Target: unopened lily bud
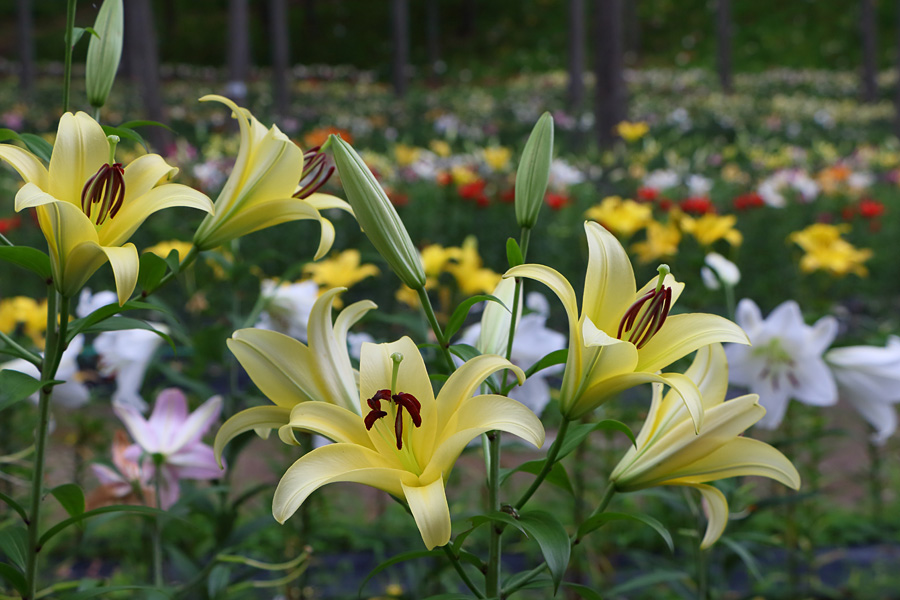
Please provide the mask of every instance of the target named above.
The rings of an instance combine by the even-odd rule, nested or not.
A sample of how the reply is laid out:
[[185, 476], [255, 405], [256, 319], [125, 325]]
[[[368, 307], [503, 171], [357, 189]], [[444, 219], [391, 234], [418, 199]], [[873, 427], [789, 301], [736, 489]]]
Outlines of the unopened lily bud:
[[97, 108], [101, 107], [105, 104], [113, 84], [119, 65], [122, 52], [124, 23], [123, 18], [123, 0], [104, 0], [96, 18], [94, 29], [100, 37], [91, 36], [88, 49], [86, 63], [86, 90], [88, 99], [91, 105]]
[[348, 200], [361, 227], [376, 249], [387, 262], [404, 284], [413, 289], [420, 289], [424, 287], [425, 279], [424, 267], [419, 253], [414, 246], [407, 231], [395, 209], [370, 170], [352, 147], [339, 137], [332, 135], [331, 140], [336, 165]]
[[550, 168], [552, 159], [554, 130], [552, 117], [549, 112], [545, 112], [540, 118], [533, 129], [524, 149], [516, 174], [515, 191], [515, 208], [517, 221], [520, 227], [530, 229], [536, 224], [538, 216], [548, 184]]

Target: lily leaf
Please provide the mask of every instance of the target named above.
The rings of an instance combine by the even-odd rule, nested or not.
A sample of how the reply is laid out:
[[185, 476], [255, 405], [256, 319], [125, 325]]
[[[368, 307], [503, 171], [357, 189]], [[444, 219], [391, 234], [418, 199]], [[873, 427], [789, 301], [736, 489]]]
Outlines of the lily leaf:
[[6, 556], [15, 566], [24, 571], [26, 567], [27, 547], [27, 538], [28, 534], [25, 527], [17, 524], [13, 526], [4, 528], [3, 535], [0, 535], [0, 548]]
[[[560, 462], [556, 462], [546, 477], [546, 481], [551, 484], [561, 488], [574, 496], [574, 490], [566, 470]], [[516, 472], [524, 472], [536, 475], [540, 472], [546, 460], [533, 460], [522, 464], [512, 469], [501, 469], [500, 478], [500, 484], [502, 485], [510, 475]]]
[[164, 259], [151, 252], [146, 252], [140, 256], [139, 268], [138, 283], [142, 290], [147, 292], [155, 290], [159, 283], [165, 275], [169, 267]]
[[[127, 319], [127, 321], [118, 321], [119, 325], [113, 325], [108, 328], [103, 328], [103, 322], [111, 319], [114, 315], [131, 310], [150, 310], [169, 313], [170, 312], [159, 305], [137, 300], [129, 300], [124, 305], [120, 306], [115, 302], [97, 309], [85, 317], [70, 322], [67, 331], [67, 343], [71, 341], [78, 333], [130, 329], [149, 329], [157, 331], [143, 321], [136, 319]], [[171, 337], [156, 331], [171, 344]], [[130, 322], [132, 326], [120, 326]]]
[[114, 505], [99, 508], [84, 512], [79, 515], [68, 518], [58, 523], [43, 533], [39, 540], [38, 545], [43, 546], [56, 535], [72, 525], [92, 517], [110, 513], [134, 513], [146, 516], [171, 516], [168, 512], [154, 508], [136, 505]]
[[524, 259], [521, 250], [516, 240], [510, 237], [507, 241], [506, 248], [507, 257], [510, 268], [524, 264]]
[[27, 585], [24, 576], [20, 570], [11, 565], [0, 562], [0, 579], [3, 579], [19, 592], [23, 597], [27, 592]]
[[459, 331], [472, 307], [480, 302], [489, 301], [496, 302], [508, 309], [500, 299], [492, 295], [486, 294], [480, 294], [468, 298], [458, 305], [449, 319], [446, 326], [444, 333], [447, 340], [451, 338]]
[[24, 133], [20, 135], [20, 140], [24, 143], [28, 150], [38, 157], [49, 163], [52, 154], [53, 146], [43, 138], [37, 135], [28, 133]]
[[26, 510], [12, 498], [1, 492], [0, 493], [0, 501], [2, 501], [17, 512], [24, 522], [28, 522]]
[[660, 535], [668, 547], [670, 551], [674, 552], [674, 545], [671, 534], [662, 523], [652, 517], [641, 514], [634, 514], [611, 512], [603, 512], [588, 519], [579, 526], [577, 533], [577, 538], [580, 539], [609, 522], [618, 520], [631, 521], [641, 523], [651, 527]]
[[569, 582], [563, 582], [563, 586], [575, 592], [578, 596], [584, 600], [602, 600], [602, 596], [594, 590], [586, 586]]
[[138, 133], [132, 129], [124, 127], [102, 126], [103, 131], [108, 135], [116, 135], [123, 139], [128, 139], [142, 146], [145, 151], [150, 151], [143, 137]]
[[46, 281], [51, 278], [51, 266], [49, 256], [40, 250], [26, 246], [0, 246], [0, 259], [9, 262], [33, 272]]
[[72, 482], [55, 487], [49, 491], [59, 502], [71, 517], [76, 517], [84, 513], [85, 507], [85, 499], [84, 494], [80, 487]]
[[36, 392], [42, 387], [42, 383], [38, 380], [30, 376], [11, 369], [6, 369], [0, 372], [0, 410], [7, 408], [29, 397]]
[[527, 378], [539, 371], [559, 364], [563, 364], [567, 361], [568, 353], [568, 349], [562, 349], [551, 352], [543, 357], [528, 369], [525, 373]]

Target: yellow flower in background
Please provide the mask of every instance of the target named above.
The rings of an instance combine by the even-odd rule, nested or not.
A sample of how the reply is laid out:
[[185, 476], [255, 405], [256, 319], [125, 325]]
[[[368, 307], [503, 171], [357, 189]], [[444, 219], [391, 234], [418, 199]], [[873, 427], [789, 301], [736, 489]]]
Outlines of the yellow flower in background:
[[454, 184], [458, 186], [469, 184], [479, 180], [479, 176], [471, 168], [460, 165], [454, 165], [451, 170], [451, 176]]
[[645, 122], [634, 122], [622, 121], [616, 127], [616, 133], [628, 143], [637, 141], [646, 135], [649, 131], [649, 125]]
[[475, 236], [468, 236], [464, 242], [457, 260], [446, 265], [446, 270], [454, 276], [461, 292], [467, 295], [472, 295], [482, 293], [491, 293], [501, 279], [501, 275], [488, 268], [484, 268], [482, 260], [478, 252], [478, 243]]
[[415, 163], [419, 158], [421, 154], [421, 149], [403, 144], [397, 144], [394, 148], [394, 156], [398, 166], [403, 167], [407, 167]]
[[652, 209], [649, 205], [636, 202], [630, 199], [623, 200], [620, 196], [610, 196], [603, 199], [601, 203], [587, 210], [584, 215], [589, 219], [597, 221], [615, 234], [627, 238], [648, 225], [652, 220]]
[[164, 259], [167, 257], [172, 250], [177, 251], [179, 258], [179, 263], [183, 260], [193, 246], [191, 242], [176, 240], [171, 240], [158, 243], [145, 249], [144, 252], [150, 252]]
[[850, 230], [850, 224], [833, 225], [821, 223], [816, 223], [789, 235], [789, 240], [799, 245], [806, 252], [800, 262], [801, 270], [808, 273], [818, 270], [824, 270], [837, 277], [842, 277], [850, 273], [863, 277], [868, 276], [868, 269], [862, 264], [872, 257], [873, 253], [871, 249], [859, 249], [842, 238], [842, 234]]
[[30, 337], [35, 346], [43, 349], [47, 318], [47, 299], [38, 302], [32, 298], [24, 296], [17, 296], [0, 301], [0, 331], [7, 334], [13, 333], [18, 326], [22, 324], [24, 333]]
[[421, 255], [423, 262], [426, 277], [437, 278], [444, 271], [446, 266], [452, 261], [458, 261], [462, 259], [463, 251], [460, 247], [444, 247], [438, 244], [431, 244], [421, 250]]
[[709, 212], [697, 218], [684, 215], [680, 217], [680, 226], [683, 231], [691, 235], [703, 246], [709, 246], [722, 239], [726, 240], [731, 246], [739, 246], [743, 240], [742, 233], [735, 228], [737, 220], [736, 215], [728, 215], [720, 216]]
[[446, 158], [450, 156], [452, 152], [451, 146], [446, 141], [442, 140], [433, 140], [429, 142], [429, 146], [430, 150], [442, 158]]
[[748, 184], [750, 180], [750, 176], [745, 172], [735, 163], [728, 163], [722, 168], [721, 175], [723, 180], [729, 183], [732, 183], [744, 185]]
[[509, 167], [512, 155], [512, 152], [509, 148], [500, 146], [493, 146], [484, 148], [483, 155], [485, 163], [494, 171], [504, 171]]
[[728, 384], [728, 371], [725, 353], [720, 343], [699, 348], [693, 362], [685, 374], [700, 390], [704, 418], [703, 425], [698, 433], [680, 397], [671, 391], [663, 395], [661, 385], [654, 384], [652, 405], [634, 446], [630, 447], [609, 478], [618, 491], [627, 492], [663, 485], [689, 486], [698, 490], [706, 502], [709, 522], [700, 548], [708, 548], [719, 538], [727, 525], [729, 513], [726, 497], [716, 488], [705, 483], [737, 476], [761, 476], [773, 479], [795, 490], [800, 488], [800, 477], [795, 467], [783, 454], [768, 444], [739, 435], [745, 430], [761, 419], [766, 411], [758, 402], [758, 395], [752, 394], [725, 401]]
[[157, 154], [145, 154], [125, 167], [114, 159], [118, 137], [106, 135], [100, 125], [85, 112], [63, 114], [59, 122], [57, 135], [48, 169], [32, 152], [7, 144], [0, 144], [0, 158], [17, 170], [26, 183], [18, 192], [15, 199], [16, 211], [35, 207], [40, 227], [48, 244], [54, 286], [64, 296], [70, 298], [77, 294], [97, 269], [108, 261], [114, 273], [120, 306], [126, 302], [137, 284], [139, 259], [136, 247], [127, 241], [149, 215], [166, 208], [184, 206], [212, 213], [213, 203], [203, 194], [184, 185], [165, 183], [178, 171]]
[[330, 258], [314, 263], [310, 263], [304, 266], [303, 273], [308, 276], [321, 287], [328, 288], [334, 288], [338, 287], [347, 288], [370, 276], [376, 276], [380, 274], [379, 268], [371, 263], [361, 264], [361, 256], [359, 251], [355, 249], [350, 249], [334, 254]]
[[677, 226], [671, 222], [664, 224], [654, 220], [648, 223], [646, 230], [646, 241], [634, 243], [631, 247], [633, 252], [637, 254], [639, 262], [646, 263], [673, 256], [677, 253], [682, 236]]
[[735, 324], [720, 316], [702, 313], [669, 314], [685, 286], [660, 267], [660, 274], [638, 290], [630, 260], [620, 242], [599, 224], [588, 221], [585, 225], [589, 254], [580, 316], [574, 290], [569, 282], [557, 271], [544, 265], [528, 264], [511, 268], [503, 277], [527, 277], [547, 285], [561, 300], [569, 321], [569, 351], [560, 394], [560, 408], [566, 419], [576, 419], [589, 413], [619, 392], [644, 383], [661, 383], [672, 387], [685, 403], [697, 430], [701, 427], [703, 412], [696, 384], [680, 373], [659, 373], [661, 369], [703, 346], [717, 342], [749, 343], [746, 334]]
[[539, 419], [525, 406], [506, 397], [492, 394], [476, 395], [484, 380], [497, 371], [509, 368], [522, 383], [525, 375], [518, 367], [497, 355], [482, 355], [468, 361], [447, 379], [436, 398], [423, 360], [414, 342], [406, 337], [389, 344], [363, 344], [360, 361], [359, 408], [349, 409], [330, 402], [300, 402], [291, 411], [290, 427], [313, 432], [332, 439], [335, 443], [315, 449], [298, 459], [285, 473], [276, 489], [273, 501], [273, 516], [280, 522], [287, 520], [316, 489], [333, 482], [361, 483], [384, 491], [406, 502], [428, 550], [447, 544], [451, 535], [451, 518], [445, 492], [445, 484], [459, 455], [471, 440], [487, 431], [502, 430], [517, 436], [539, 448], [544, 441], [544, 429]]

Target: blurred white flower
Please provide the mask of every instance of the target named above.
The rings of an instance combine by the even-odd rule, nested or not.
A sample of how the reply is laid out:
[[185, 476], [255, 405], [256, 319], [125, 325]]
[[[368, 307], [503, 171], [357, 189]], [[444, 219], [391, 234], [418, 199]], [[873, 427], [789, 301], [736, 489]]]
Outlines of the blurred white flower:
[[674, 170], [664, 169], [652, 171], [645, 176], [642, 182], [642, 187], [649, 188], [659, 191], [663, 191], [677, 186], [680, 180], [679, 176]]
[[813, 406], [827, 406], [837, 403], [837, 386], [831, 372], [822, 357], [823, 353], [832, 343], [837, 333], [837, 320], [829, 316], [823, 317], [812, 326], [806, 325], [800, 308], [795, 301], [787, 301], [776, 307], [764, 320], [757, 305], [751, 299], [742, 299], [736, 308], [736, 320], [749, 337], [752, 347], [726, 343], [726, 352], [730, 369], [729, 381], [759, 395], [759, 403], [768, 411], [757, 425], [765, 429], [774, 429], [781, 423], [791, 398]]
[[107, 290], [93, 294], [89, 288], [83, 288], [80, 294], [78, 304], [75, 311], [77, 317], [82, 318], [90, 314], [96, 310], [110, 304], [114, 304], [118, 305], [118, 298], [115, 292]]
[[[99, 372], [105, 377], [116, 377], [116, 389], [112, 397], [113, 404], [132, 407], [142, 412], [147, 410], [147, 405], [140, 393], [147, 369], [160, 343], [162, 338], [152, 331], [139, 329], [103, 332], [97, 336], [93, 345], [99, 357]], [[167, 333], [167, 327], [157, 323], [150, 323], [154, 328]]]
[[585, 181], [585, 175], [579, 170], [562, 159], [556, 158], [551, 163], [548, 183], [548, 187], [557, 190], [564, 190], [573, 185], [579, 184]]
[[689, 196], [706, 196], [712, 188], [713, 182], [711, 179], [700, 175], [693, 174], [687, 177], [686, 183], [689, 189]]
[[701, 278], [708, 289], [715, 290], [719, 289], [722, 283], [730, 287], [734, 287], [739, 283], [741, 275], [740, 271], [735, 264], [723, 256], [714, 252], [707, 254], [704, 260], [705, 266], [701, 267]]
[[313, 305], [318, 297], [319, 287], [314, 281], [310, 280], [294, 283], [282, 282], [272, 279], [262, 280], [261, 289], [261, 294], [266, 300], [266, 307], [261, 313], [255, 328], [276, 331], [295, 338], [303, 342], [307, 342], [307, 325]]
[[360, 358], [361, 348], [364, 343], [375, 343], [374, 337], [365, 332], [347, 332], [348, 353], [350, 357], [358, 361]]
[[757, 192], [767, 205], [779, 208], [785, 207], [786, 202], [785, 191], [791, 190], [799, 194], [801, 201], [807, 203], [813, 201], [818, 195], [820, 191], [819, 185], [804, 171], [797, 169], [788, 169], [778, 171], [759, 184]]
[[871, 438], [874, 444], [883, 445], [897, 428], [897, 417], [896, 410], [892, 405], [900, 402], [900, 338], [891, 335], [885, 347], [867, 346], [853, 346], [832, 349], [825, 354], [825, 361], [831, 369], [837, 384], [839, 398], [850, 403], [875, 430]]
[[873, 174], [868, 172], [863, 172], [853, 172], [847, 177], [847, 186], [856, 191], [861, 191], [865, 190], [875, 183], [875, 178]]
[[[62, 355], [55, 378], [66, 383], [54, 386], [50, 397], [52, 404], [68, 409], [75, 409], [81, 407], [89, 401], [90, 395], [86, 386], [79, 381], [77, 357], [83, 349], [84, 337], [80, 333], [74, 337]], [[14, 370], [30, 376], [36, 379], [40, 379], [40, 372], [33, 364], [23, 359], [16, 359], [0, 365], [0, 370]], [[29, 398], [34, 402], [38, 402], [40, 394], [36, 393]]]

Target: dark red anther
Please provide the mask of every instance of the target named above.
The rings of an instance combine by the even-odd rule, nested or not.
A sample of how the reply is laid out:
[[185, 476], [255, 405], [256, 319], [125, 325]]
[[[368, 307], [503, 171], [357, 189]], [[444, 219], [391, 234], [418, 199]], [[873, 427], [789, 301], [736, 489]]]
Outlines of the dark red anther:
[[415, 397], [407, 393], [399, 393], [392, 396], [392, 400], [400, 407], [407, 410], [411, 417], [414, 426], [419, 427], [421, 426], [421, 417], [420, 413], [421, 409], [421, 404]]
[[83, 188], [81, 196], [81, 206], [84, 213], [89, 219], [97, 225], [103, 224], [107, 217], [114, 218], [123, 205], [125, 192], [124, 171], [121, 163], [103, 164], [94, 175], [90, 177]]
[[378, 390], [372, 398], [368, 399], [367, 403], [371, 410], [363, 419], [367, 430], [371, 430], [376, 421], [389, 414], [381, 408], [381, 401], [393, 401], [397, 408], [394, 426], [394, 431], [398, 450], [402, 449], [403, 417], [404, 409], [408, 412], [415, 427], [420, 427], [422, 422], [421, 417], [421, 404], [413, 395], [401, 392], [392, 396], [389, 389]]
[[304, 165], [300, 181], [300, 190], [295, 193], [294, 197], [301, 199], [307, 198], [317, 191], [329, 180], [335, 169], [334, 165], [330, 165], [326, 154], [320, 150], [320, 146], [316, 146], [304, 153]]
[[620, 322], [616, 338], [632, 342], [640, 350], [662, 327], [665, 322], [671, 307], [672, 295], [671, 287], [663, 285], [658, 289], [651, 289], [640, 297], [627, 309]]

